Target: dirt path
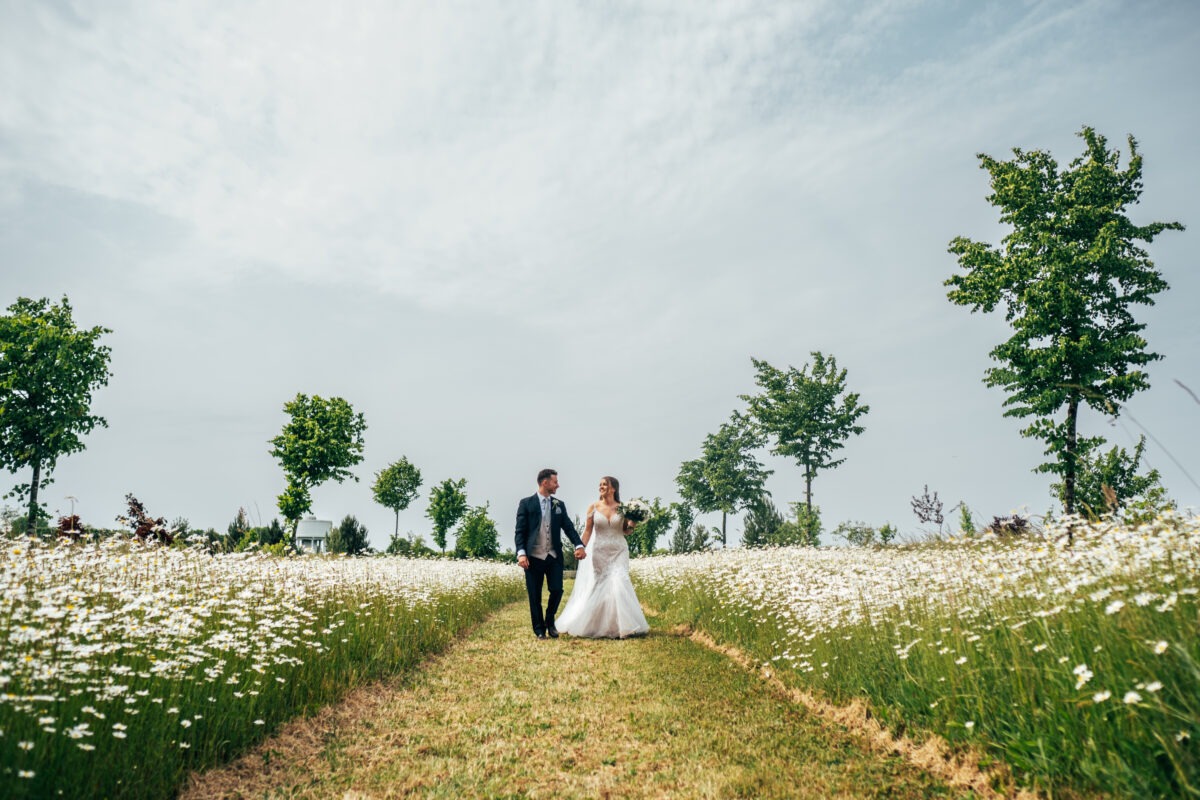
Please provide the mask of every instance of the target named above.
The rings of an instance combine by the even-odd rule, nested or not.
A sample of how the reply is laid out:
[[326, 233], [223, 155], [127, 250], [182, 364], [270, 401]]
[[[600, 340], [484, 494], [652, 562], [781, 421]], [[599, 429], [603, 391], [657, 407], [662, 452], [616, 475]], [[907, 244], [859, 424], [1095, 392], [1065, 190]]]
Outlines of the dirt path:
[[232, 766], [195, 777], [185, 797], [315, 797], [344, 798], [423, 797], [877, 797], [900, 798], [964, 796], [897, 757], [873, 752], [861, 738], [812, 714], [718, 652], [653, 624], [650, 637], [626, 641], [535, 640], [529, 632], [527, 607], [518, 603], [501, 610], [461, 641], [405, 679], [356, 691], [346, 702], [291, 725]]

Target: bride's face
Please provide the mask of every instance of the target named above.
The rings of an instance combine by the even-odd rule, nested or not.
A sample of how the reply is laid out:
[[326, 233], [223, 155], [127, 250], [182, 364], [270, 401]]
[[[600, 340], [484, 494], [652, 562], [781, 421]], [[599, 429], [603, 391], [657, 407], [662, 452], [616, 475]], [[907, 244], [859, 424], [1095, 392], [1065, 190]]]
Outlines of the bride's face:
[[611, 486], [607, 480], [601, 480], [599, 487], [599, 494], [601, 499], [606, 501], [610, 499], [612, 492]]

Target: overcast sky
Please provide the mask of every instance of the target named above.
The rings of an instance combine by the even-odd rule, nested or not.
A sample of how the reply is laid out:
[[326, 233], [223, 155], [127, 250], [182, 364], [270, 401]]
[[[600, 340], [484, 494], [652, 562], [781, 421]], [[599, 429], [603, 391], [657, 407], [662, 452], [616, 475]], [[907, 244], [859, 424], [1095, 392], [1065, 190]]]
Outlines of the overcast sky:
[[[1189, 2], [970, 2], [901, 0], [770, 3], [93, 3], [5, 1], [0, 10], [0, 300], [69, 295], [79, 324], [111, 327], [112, 378], [93, 403], [110, 425], [86, 437], [87, 451], [63, 459], [45, 496], [51, 511], [67, 512], [71, 494], [85, 523], [110, 526], [131, 491], [155, 514], [222, 530], [243, 506], [254, 522], [269, 522], [285, 479], [267, 450], [286, 420], [281, 406], [298, 392], [343, 397], [367, 417], [366, 450], [358, 481], [314, 490], [314, 514], [325, 520], [355, 514], [384, 547], [394, 516], [370, 498], [374, 473], [404, 455], [424, 473], [422, 496], [400, 517], [400, 531], [428, 535], [428, 488], [446, 478], [466, 478], [470, 503], [488, 503], [509, 548], [516, 505], [543, 466], [558, 468], [568, 509], [581, 514], [602, 474], [618, 476], [624, 495], [674, 500], [677, 469], [754, 389], [751, 357], [801, 368], [815, 349], [835, 356], [871, 411], [840, 468], [819, 474], [813, 491], [828, 529], [847, 519], [917, 531], [909, 500], [927, 484], [950, 506], [964, 500], [980, 516], [1050, 508], [1049, 477], [1032, 473], [1043, 448], [1002, 415], [1003, 391], [982, 385], [989, 350], [1007, 336], [1003, 320], [949, 304], [942, 282], [958, 268], [946, 245], [957, 234], [997, 242], [1003, 234], [976, 153], [1007, 157], [1013, 147], [1050, 150], [1064, 165], [1083, 151], [1077, 132], [1087, 123], [1121, 147], [1132, 133], [1145, 156], [1145, 191], [1134, 221], [1179, 220], [1192, 229], [1165, 233], [1149, 250], [1172, 289], [1140, 314], [1151, 349], [1165, 356], [1117, 424], [1088, 414], [1083, 429], [1130, 448], [1141, 431], [1155, 435], [1146, 456], [1182, 505], [1200, 506], [1200, 409], [1176, 379], [1200, 393], [1197, 246], [1200, 229], [1200, 5]], [[767, 456], [775, 501], [801, 499], [803, 478], [794, 463]]]

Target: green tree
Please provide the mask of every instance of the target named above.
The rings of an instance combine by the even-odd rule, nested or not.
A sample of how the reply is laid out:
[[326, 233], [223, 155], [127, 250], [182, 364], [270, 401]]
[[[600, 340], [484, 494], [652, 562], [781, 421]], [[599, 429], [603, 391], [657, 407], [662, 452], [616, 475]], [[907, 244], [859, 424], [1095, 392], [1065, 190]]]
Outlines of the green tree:
[[255, 528], [253, 531], [257, 540], [260, 545], [265, 547], [277, 545], [283, 542], [285, 537], [285, 532], [283, 527], [277, 518], [273, 518], [268, 526]]
[[370, 551], [368, 531], [353, 515], [347, 515], [339, 524], [331, 530], [327, 540], [327, 546], [330, 553], [335, 553], [351, 555], [361, 555]]
[[456, 538], [455, 554], [459, 557], [489, 559], [499, 556], [499, 534], [495, 523], [488, 514], [488, 504], [468, 510]]
[[843, 448], [847, 439], [864, 431], [858, 420], [869, 412], [869, 406], [859, 404], [859, 394], [846, 392], [846, 369], [839, 370], [835, 358], [813, 351], [813, 363], [800, 370], [790, 367], [785, 373], [758, 359], [751, 359], [757, 371], [756, 381], [762, 393], [740, 397], [749, 403], [749, 411], [761, 431], [774, 439], [773, 453], [793, 458], [803, 469], [805, 480], [805, 504], [812, 513], [812, 483], [818, 472], [839, 466], [845, 459], [835, 459], [833, 455]]
[[415, 558], [426, 557], [434, 554], [433, 550], [427, 546], [423, 538], [411, 533], [406, 538], [393, 534], [386, 550], [386, 554]]
[[690, 545], [692, 538], [692, 529], [696, 522], [697, 511], [692, 505], [686, 501], [673, 504], [675, 526], [669, 548], [673, 553], [686, 552], [690, 549]]
[[1119, 150], [1108, 151], [1106, 139], [1087, 126], [1079, 134], [1085, 141], [1084, 153], [1062, 171], [1048, 152], [1014, 150], [1014, 159], [1002, 162], [981, 153], [978, 157], [990, 176], [992, 192], [987, 201], [999, 209], [1001, 222], [1012, 227], [1000, 248], [958, 236], [948, 246], [965, 272], [947, 279], [950, 301], [986, 313], [1002, 307], [1014, 334], [990, 352], [997, 365], [985, 372], [985, 383], [1008, 391], [1005, 415], [1033, 421], [1020, 433], [1043, 441], [1049, 460], [1035, 469], [1061, 477], [1063, 510], [1070, 515], [1077, 507], [1076, 487], [1081, 458], [1097, 441], [1078, 438], [1078, 415], [1082, 405], [1116, 416], [1122, 403], [1150, 384], [1143, 366], [1162, 357], [1150, 352], [1130, 309], [1138, 305], [1153, 305], [1153, 296], [1169, 287], [1138, 242], [1150, 243], [1162, 230], [1183, 230], [1179, 222], [1134, 225], [1124, 210], [1139, 201], [1142, 190], [1142, 160], [1132, 136], [1128, 137], [1129, 163], [1121, 170]]
[[626, 537], [631, 556], [652, 555], [658, 538], [669, 529], [674, 518], [674, 505], [669, 506], [662, 503], [661, 498], [656, 497], [651, 501], [647, 501], [649, 512], [647, 518], [633, 528]]
[[30, 524], [28, 515], [16, 515], [10, 525], [11, 535], [31, 535], [45, 538], [51, 535], [52, 531], [49, 521], [49, 516], [44, 513], [38, 513], [35, 524]]
[[767, 497], [763, 496], [751, 503], [744, 518], [744, 526], [742, 542], [745, 547], [762, 547], [772, 542], [777, 532], [783, 525], [785, 521], [783, 515]]
[[443, 553], [445, 552], [448, 531], [463, 518], [468, 509], [467, 500], [464, 490], [467, 483], [466, 478], [457, 480], [447, 479], [432, 489], [426, 515], [433, 523], [434, 527], [433, 535], [434, 541]]
[[246, 549], [250, 542], [251, 527], [244, 508], [239, 506], [237, 514], [227, 527], [227, 532], [223, 542], [223, 549], [227, 552], [233, 552]]
[[84, 450], [83, 437], [97, 426], [108, 427], [105, 418], [90, 413], [93, 392], [109, 382], [110, 347], [99, 344], [100, 337], [112, 331], [99, 326], [88, 329], [76, 328], [69, 300], [64, 296], [59, 304], [19, 297], [0, 318], [0, 464], [14, 474], [23, 469], [32, 469], [31, 481], [17, 486], [9, 496], [27, 499], [26, 530], [33, 535], [39, 519], [47, 517], [38, 502], [38, 492], [49, 484], [59, 457]]
[[820, 545], [820, 538], [822, 531], [822, 524], [820, 518], [820, 510], [818, 506], [809, 506], [805, 503], [796, 502], [789, 504], [795, 516], [794, 520], [787, 520], [775, 530], [768, 540], [768, 544], [783, 546], [799, 545], [816, 547]]
[[363, 415], [355, 412], [348, 402], [338, 396], [327, 400], [320, 397], [297, 394], [295, 398], [283, 406], [290, 418], [280, 435], [271, 440], [271, 454], [280, 462], [288, 483], [278, 500], [279, 509], [288, 525], [290, 534], [294, 537], [298, 520], [311, 510], [311, 489], [331, 479], [341, 483], [347, 478], [358, 479], [349, 472], [350, 468], [361, 462], [364, 446], [363, 435], [366, 427]]
[[395, 515], [395, 527], [393, 536], [398, 536], [398, 523], [400, 511], [405, 510], [418, 495], [418, 491], [422, 483], [422, 476], [418, 468], [409, 462], [404, 456], [375, 475], [376, 479], [373, 488], [373, 495], [376, 502], [394, 511]]
[[[1165, 500], [1165, 492], [1161, 487], [1159, 471], [1152, 469], [1144, 475], [1138, 472], [1145, 449], [1145, 437], [1141, 436], [1131, 456], [1123, 447], [1115, 446], [1105, 453], [1095, 452], [1099, 448], [1092, 448], [1089, 452], [1081, 453], [1076, 478], [1076, 505], [1091, 516], [1097, 517], [1106, 511], [1116, 511], [1126, 502], [1135, 497], [1148, 496], [1155, 500]], [[1064, 504], [1065, 487], [1061, 481], [1050, 486]]]
[[765, 470], [752, 453], [765, 443], [761, 433], [736, 411], [729, 422], [722, 424], [716, 434], [709, 434], [704, 441], [700, 458], [682, 463], [676, 482], [683, 499], [702, 513], [722, 512], [720, 539], [722, 546], [727, 546], [727, 516], [747, 507], [767, 492], [763, 484], [772, 471]]
[[702, 551], [708, 549], [715, 540], [714, 534], [719, 533], [715, 527], [710, 529], [701, 523], [694, 522], [690, 524], [679, 524], [675, 529], [671, 542], [670, 549], [672, 553], [677, 554]]

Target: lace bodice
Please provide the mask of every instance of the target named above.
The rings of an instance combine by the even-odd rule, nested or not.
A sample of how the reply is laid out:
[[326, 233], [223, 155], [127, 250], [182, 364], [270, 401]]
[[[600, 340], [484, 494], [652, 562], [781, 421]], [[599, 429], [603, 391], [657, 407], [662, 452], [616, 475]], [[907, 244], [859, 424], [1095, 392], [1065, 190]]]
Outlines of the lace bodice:
[[618, 511], [613, 513], [611, 518], [607, 516], [602, 508], [597, 507], [593, 513], [593, 535], [606, 534], [615, 534], [624, 537], [623, 527], [623, 515]]

